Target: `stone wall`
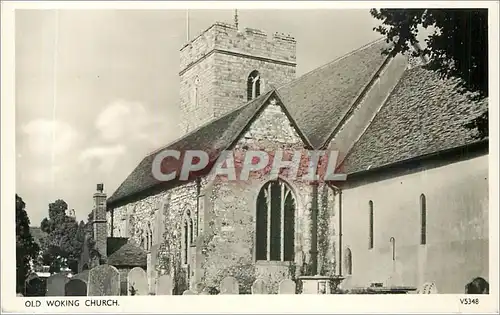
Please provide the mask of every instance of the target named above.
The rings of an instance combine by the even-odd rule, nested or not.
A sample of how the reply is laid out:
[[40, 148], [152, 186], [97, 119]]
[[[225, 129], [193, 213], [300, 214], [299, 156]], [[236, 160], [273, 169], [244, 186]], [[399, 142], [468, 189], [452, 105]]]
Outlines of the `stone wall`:
[[[255, 216], [257, 196], [261, 188], [268, 180], [265, 175], [245, 181], [227, 181], [219, 177], [214, 180], [207, 178], [202, 179], [199, 216], [196, 221], [199, 225], [195, 246], [190, 248], [189, 270], [181, 257], [183, 249], [183, 220], [187, 211], [196, 212], [197, 199], [195, 182], [188, 183], [167, 191], [146, 197], [139, 201], [114, 209], [115, 232], [123, 230], [124, 223], [116, 218], [127, 216], [130, 240], [139, 244], [141, 239], [140, 230], [148, 222], [153, 226], [158, 226], [158, 220], [162, 222], [163, 231], [155, 230], [154, 236], [159, 242], [157, 270], [171, 275], [177, 285], [175, 291], [179, 292], [188, 287], [188, 281], [203, 282], [207, 287], [218, 288], [220, 280], [229, 274], [239, 280], [242, 293], [249, 293], [251, 285], [257, 277], [265, 279], [273, 292], [277, 292], [278, 285], [281, 280], [295, 277], [306, 272], [311, 258], [311, 216], [312, 188], [310, 184], [299, 179], [287, 181], [293, 192], [296, 202], [295, 225], [295, 258], [293, 262], [255, 261]], [[271, 100], [236, 145], [234, 149], [242, 151], [257, 149], [272, 152], [278, 150], [302, 150], [305, 146], [276, 101]], [[335, 222], [334, 197], [329, 188], [321, 186], [319, 190], [319, 210], [318, 219], [323, 221], [319, 224], [318, 249], [323, 252], [319, 255], [319, 270], [324, 274], [332, 274], [335, 269]], [[188, 270], [194, 272], [187, 278]]]
[[249, 74], [254, 70], [259, 71], [261, 79], [261, 94], [268, 90], [273, 86], [277, 87], [290, 81], [295, 78], [295, 61], [296, 43], [294, 39], [288, 36], [274, 34], [270, 41], [263, 31], [249, 29], [239, 32], [231, 25], [217, 23], [204, 32], [181, 50], [180, 95], [180, 107], [181, 113], [180, 128], [185, 133], [193, 130], [214, 118], [219, 117], [247, 102], [247, 82]]

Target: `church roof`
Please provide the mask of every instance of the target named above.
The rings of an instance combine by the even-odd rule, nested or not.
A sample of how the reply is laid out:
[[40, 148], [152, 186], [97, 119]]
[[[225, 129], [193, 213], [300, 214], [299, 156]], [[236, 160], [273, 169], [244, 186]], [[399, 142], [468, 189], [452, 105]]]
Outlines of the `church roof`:
[[145, 157], [108, 200], [109, 204], [126, 197], [152, 187], [161, 183], [152, 176], [152, 163], [154, 158], [157, 153], [167, 149], [176, 150], [183, 152], [186, 150], [202, 150], [208, 153], [212, 157], [216, 156], [222, 151], [229, 147], [259, 110], [273, 91], [269, 91], [261, 96], [238, 108], [219, 118], [204, 125], [181, 138], [154, 152]]
[[142, 267], [147, 266], [147, 253], [141, 248], [131, 243], [126, 243], [112, 254], [108, 257], [107, 262], [110, 265], [118, 267], [122, 266], [133, 267], [137, 266]]
[[124, 237], [108, 237], [107, 240], [107, 255], [108, 257], [111, 255], [123, 246], [128, 242], [128, 238]]
[[279, 96], [301, 130], [315, 149], [323, 148], [344, 117], [358, 98], [363, 95], [363, 91], [381, 68], [388, 56], [381, 53], [390, 46], [383, 39], [379, 39], [306, 74], [278, 89]]
[[472, 118], [480, 115], [487, 106], [487, 98], [479, 104], [469, 101], [466, 95], [457, 92], [457, 81], [452, 79], [446, 80], [441, 80], [436, 72], [430, 71], [420, 66], [405, 71], [402, 77], [387, 100], [363, 134], [350, 151], [342, 164], [341, 171], [350, 174], [391, 164], [397, 162], [470, 144], [476, 141], [474, 131], [464, 128], [464, 124]]
[[[384, 40], [380, 39], [331, 62], [255, 99], [244, 105], [204, 125], [183, 137], [145, 157], [108, 200], [109, 205], [162, 184], [152, 176], [152, 162], [157, 153], [166, 149], [178, 150], [182, 152], [186, 150], [202, 150], [208, 153], [214, 162], [220, 152], [229, 148], [238, 138], [255, 117], [271, 95], [276, 94], [294, 125], [306, 144], [314, 149], [323, 149], [337, 132], [350, 112], [362, 98], [389, 59], [381, 52], [391, 46]], [[455, 84], [443, 83], [436, 74], [418, 67], [406, 71], [402, 78], [372, 122], [344, 160], [343, 172], [351, 173], [363, 170], [370, 166], [375, 167], [422, 155], [432, 151], [448, 148], [469, 142], [470, 136], [462, 126], [463, 122], [479, 111], [478, 106], [473, 106], [460, 94], [454, 89]]]

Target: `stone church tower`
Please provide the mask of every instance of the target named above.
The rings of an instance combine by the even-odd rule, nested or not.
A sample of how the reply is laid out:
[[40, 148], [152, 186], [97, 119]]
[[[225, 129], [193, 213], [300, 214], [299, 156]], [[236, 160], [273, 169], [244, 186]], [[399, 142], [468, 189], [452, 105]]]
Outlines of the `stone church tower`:
[[182, 135], [190, 132], [210, 121], [223, 115], [265, 92], [273, 88], [289, 82], [295, 78], [296, 57], [296, 40], [290, 36], [276, 33], [269, 37], [264, 31], [248, 28], [240, 31], [236, 25], [221, 23], [216, 23], [210, 27], [183, 47], [180, 52], [180, 108], [181, 114], [180, 127]]

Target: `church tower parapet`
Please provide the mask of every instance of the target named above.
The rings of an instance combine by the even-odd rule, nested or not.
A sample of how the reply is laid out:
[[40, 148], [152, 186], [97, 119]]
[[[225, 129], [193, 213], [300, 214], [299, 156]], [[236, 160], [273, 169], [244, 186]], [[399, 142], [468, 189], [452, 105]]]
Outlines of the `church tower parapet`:
[[295, 78], [296, 56], [296, 40], [288, 35], [275, 33], [270, 37], [265, 31], [249, 28], [240, 31], [235, 25], [217, 22], [192, 40], [180, 50], [180, 106], [181, 116], [180, 127], [183, 133], [189, 132], [209, 121], [219, 117], [273, 88], [289, 82]]

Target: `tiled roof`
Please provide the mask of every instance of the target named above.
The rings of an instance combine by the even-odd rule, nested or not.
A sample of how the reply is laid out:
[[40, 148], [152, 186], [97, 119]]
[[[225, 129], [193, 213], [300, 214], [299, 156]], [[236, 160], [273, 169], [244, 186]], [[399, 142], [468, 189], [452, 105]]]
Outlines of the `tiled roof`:
[[248, 103], [230, 112], [226, 115], [208, 123], [190, 133], [174, 142], [154, 152], [145, 157], [108, 200], [109, 205], [123, 198], [161, 183], [152, 176], [152, 163], [157, 153], [167, 149], [176, 150], [183, 152], [187, 150], [201, 150], [209, 153], [210, 157], [215, 157], [232, 143], [255, 115], [264, 103], [267, 98], [273, 91], [269, 91]]
[[136, 266], [143, 267], [147, 265], [147, 255], [145, 251], [141, 248], [131, 243], [127, 243], [121, 247], [111, 255], [108, 257], [107, 264], [115, 266], [123, 266], [134, 267]]
[[304, 75], [288, 84], [278, 88], [278, 94], [300, 129], [316, 149], [321, 148], [341, 121], [357, 98], [386, 60], [387, 56], [382, 54], [383, 50], [391, 47], [383, 39], [379, 39], [328, 64]]
[[128, 242], [128, 238], [122, 237], [108, 237], [107, 240], [107, 255], [108, 257], [111, 255], [123, 246]]
[[[201, 150], [211, 153], [210, 158], [215, 159], [221, 151], [227, 149], [237, 138], [259, 111], [273, 92], [277, 94], [306, 143], [316, 149], [322, 149], [341, 125], [343, 120], [387, 61], [387, 56], [381, 53], [391, 45], [380, 39], [311, 72], [275, 90], [271, 91], [215, 120], [208, 123], [178, 140], [146, 156], [108, 200], [108, 206], [160, 184], [153, 176], [151, 169], [155, 155], [162, 150], [169, 149], [182, 151], [189, 150]], [[417, 156], [433, 150], [439, 150], [467, 142], [470, 136], [460, 125], [480, 111], [476, 107], [470, 108], [464, 96], [456, 92], [453, 84], [440, 81], [437, 75], [421, 68], [413, 68], [405, 73], [380, 112], [344, 161], [343, 167], [349, 172], [356, 172], [370, 166], [382, 165]], [[460, 107], [449, 106], [458, 102]]]
[[469, 144], [476, 141], [474, 131], [464, 128], [463, 124], [482, 113], [487, 106], [487, 100], [477, 103], [470, 102], [466, 96], [457, 92], [455, 80], [441, 80], [438, 74], [420, 66], [406, 71], [379, 112], [354, 146], [342, 164], [341, 170], [348, 174], [375, 168], [417, 157]]

